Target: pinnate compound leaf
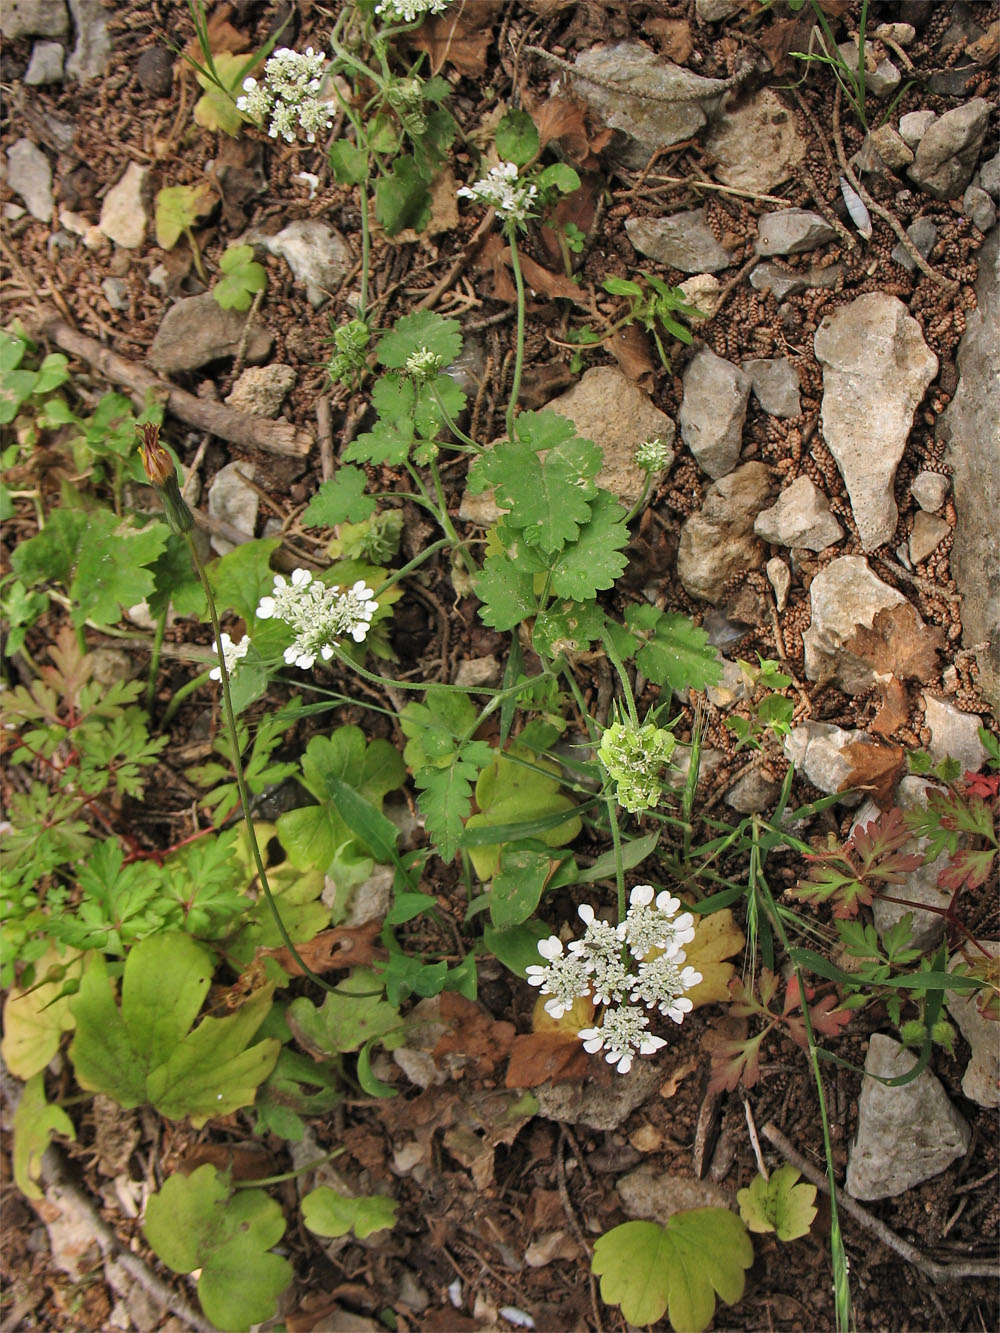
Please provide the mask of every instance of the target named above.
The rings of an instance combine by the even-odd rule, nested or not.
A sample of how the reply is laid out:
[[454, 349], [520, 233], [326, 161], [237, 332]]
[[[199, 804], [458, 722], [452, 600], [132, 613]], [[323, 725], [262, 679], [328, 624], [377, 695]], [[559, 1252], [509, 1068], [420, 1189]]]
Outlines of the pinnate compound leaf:
[[716, 650], [709, 645], [707, 633], [679, 613], [664, 613], [649, 605], [638, 605], [629, 608], [626, 614], [626, 623], [629, 630], [644, 642], [636, 654], [636, 663], [646, 676], [655, 683], [673, 689], [691, 688], [699, 690], [718, 683], [721, 678], [721, 667]]
[[326, 1186], [320, 1186], [303, 1197], [301, 1206], [303, 1220], [308, 1228], [317, 1235], [330, 1238], [345, 1236], [352, 1230], [358, 1239], [363, 1239], [377, 1231], [391, 1228], [395, 1223], [398, 1204], [392, 1198], [380, 1195], [352, 1198], [341, 1194]]
[[316, 527], [325, 526], [332, 527], [345, 522], [359, 523], [371, 515], [376, 506], [375, 498], [364, 493], [367, 482], [365, 475], [359, 468], [346, 465], [338, 468], [335, 476], [322, 483], [302, 517], [304, 525]]
[[426, 828], [440, 857], [449, 862], [456, 854], [464, 828], [464, 821], [470, 816], [473, 786], [479, 771], [478, 766], [463, 759], [452, 763], [446, 769], [421, 769], [415, 776], [415, 780], [422, 789], [418, 796], [418, 806], [425, 819]]
[[38, 1183], [41, 1171], [41, 1158], [48, 1146], [52, 1134], [62, 1134], [72, 1140], [76, 1139], [75, 1129], [68, 1115], [61, 1108], [46, 1101], [44, 1086], [44, 1073], [38, 1072], [26, 1083], [13, 1118], [13, 1131], [14, 1139], [12, 1160], [15, 1183], [28, 1199], [40, 1199], [44, 1194]]
[[275, 1315], [278, 1297], [294, 1276], [289, 1261], [269, 1252], [285, 1232], [285, 1221], [279, 1205], [260, 1189], [232, 1191], [227, 1179], [206, 1163], [188, 1176], [176, 1174], [167, 1179], [162, 1189], [148, 1200], [143, 1231], [158, 1257], [176, 1273], [189, 1273], [201, 1268], [196, 1288], [205, 1316], [220, 1329], [241, 1333]]
[[799, 1182], [799, 1172], [791, 1164], [784, 1164], [773, 1172], [769, 1180], [758, 1174], [750, 1186], [737, 1192], [740, 1215], [750, 1231], [757, 1233], [775, 1232], [780, 1240], [789, 1241], [807, 1234], [817, 1213], [814, 1203], [817, 1191], [815, 1186]]
[[606, 1303], [619, 1305], [629, 1324], [655, 1324], [667, 1312], [675, 1333], [702, 1333], [715, 1314], [716, 1295], [731, 1305], [743, 1295], [745, 1272], [753, 1262], [753, 1248], [744, 1223], [734, 1214], [722, 1208], [704, 1208], [675, 1213], [664, 1226], [649, 1221], [632, 1221], [619, 1226], [601, 1236], [595, 1244], [591, 1270], [601, 1278], [601, 1297]]
[[197, 1128], [215, 1115], [225, 1115], [253, 1102], [256, 1089], [274, 1066], [281, 1043], [272, 1038], [248, 1045], [270, 1009], [273, 986], [262, 987], [239, 1011], [225, 1018], [207, 1017], [192, 1028], [208, 989], [213, 971], [211, 955], [187, 935], [167, 932], [147, 937], [129, 952], [124, 971], [120, 1008], [116, 1002], [103, 955], [94, 957], [70, 1006], [78, 1026], [69, 1050], [79, 1084], [87, 1090], [106, 1092], [126, 1109], [149, 1102], [170, 1119], [189, 1117]]

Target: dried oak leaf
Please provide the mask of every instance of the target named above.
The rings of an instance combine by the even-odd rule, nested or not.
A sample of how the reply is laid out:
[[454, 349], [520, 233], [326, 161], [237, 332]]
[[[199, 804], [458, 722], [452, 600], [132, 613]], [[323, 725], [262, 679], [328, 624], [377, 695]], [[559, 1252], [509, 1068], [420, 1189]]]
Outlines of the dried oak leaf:
[[540, 146], [544, 148], [551, 143], [557, 143], [563, 157], [582, 170], [595, 170], [598, 165], [598, 155], [611, 139], [613, 132], [605, 128], [590, 133], [587, 128], [584, 108], [575, 102], [560, 97], [551, 97], [527, 107], [539, 134]]
[[889, 743], [868, 743], [859, 740], [844, 747], [842, 754], [851, 765], [850, 772], [838, 791], [844, 791], [854, 788], [867, 791], [881, 810], [889, 810], [895, 803], [895, 786], [907, 767], [905, 753], [901, 746]]
[[487, 54], [492, 42], [492, 27], [502, 8], [502, 0], [459, 0], [446, 13], [429, 18], [409, 39], [410, 45], [428, 54], [432, 73], [438, 75], [446, 62], [463, 75], [474, 76], [485, 74], [487, 67]]
[[650, 338], [644, 330], [636, 324], [631, 324], [617, 331], [605, 344], [607, 350], [613, 354], [623, 374], [642, 388], [651, 389], [656, 367], [652, 355]]
[[867, 662], [880, 674], [891, 673], [901, 680], [911, 679], [926, 682], [937, 676], [938, 654], [944, 647], [944, 635], [940, 628], [924, 625], [914, 607], [908, 601], [877, 611], [871, 629], [859, 624], [845, 646], [848, 651]]
[[540, 996], [534, 1006], [531, 1033], [517, 1035], [513, 1043], [505, 1081], [507, 1088], [533, 1088], [545, 1082], [583, 1082], [592, 1068], [590, 1058], [584, 1050], [578, 1034], [581, 1029], [590, 1027], [594, 1021], [594, 1004], [588, 999], [580, 998], [558, 1021], [545, 1011], [545, 997]]
[[[564, 275], [550, 272], [526, 255], [521, 255], [520, 260], [524, 279], [533, 294], [540, 294], [544, 296], [570, 300], [583, 307], [587, 304], [584, 294], [579, 286]], [[509, 259], [510, 251], [508, 246], [502, 257]]]
[[[338, 927], [322, 932], [311, 940], [296, 945], [296, 951], [310, 969], [319, 974], [332, 970], [362, 967], [387, 957], [386, 951], [375, 944], [383, 925], [376, 920], [357, 927]], [[273, 956], [289, 976], [302, 976], [302, 970], [286, 947], [261, 949], [258, 956]]]

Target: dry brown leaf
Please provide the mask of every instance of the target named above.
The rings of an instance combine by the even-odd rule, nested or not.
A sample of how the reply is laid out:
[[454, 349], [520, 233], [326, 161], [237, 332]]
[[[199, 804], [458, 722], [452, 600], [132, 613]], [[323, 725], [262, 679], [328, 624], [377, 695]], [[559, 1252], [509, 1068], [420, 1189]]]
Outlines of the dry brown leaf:
[[641, 387], [652, 388], [652, 379], [655, 373], [656, 364], [653, 359], [650, 340], [645, 331], [636, 324], [626, 326], [617, 332], [605, 343], [605, 347], [613, 354], [623, 374]]
[[699, 1062], [698, 1058], [692, 1057], [677, 1066], [659, 1088], [659, 1096], [664, 1099], [669, 1099], [674, 1096], [685, 1079], [698, 1068]]
[[516, 1036], [512, 1046], [505, 1081], [507, 1088], [532, 1088], [546, 1082], [582, 1082], [587, 1076], [590, 1066], [590, 1059], [576, 1033], [535, 1032]]
[[889, 736], [909, 720], [909, 705], [904, 687], [895, 675], [889, 675], [888, 679], [878, 679], [876, 683], [880, 698], [880, 706], [872, 724], [872, 730], [881, 736]]
[[[366, 966], [373, 962], [387, 958], [386, 951], [375, 943], [383, 927], [380, 921], [376, 920], [357, 927], [338, 927], [322, 932], [309, 941], [296, 945], [296, 951], [311, 970], [319, 974], [333, 970]], [[258, 956], [273, 956], [289, 976], [302, 976], [302, 970], [285, 946], [258, 950]]]
[[554, 96], [534, 104], [524, 102], [538, 130], [541, 148], [556, 142], [562, 155], [575, 166], [584, 171], [597, 170], [598, 155], [611, 139], [613, 131], [604, 128], [594, 131], [588, 130], [584, 110], [578, 103]]
[[685, 19], [655, 17], [647, 20], [644, 25], [644, 31], [657, 40], [663, 54], [677, 64], [684, 64], [692, 52], [694, 45], [690, 23]]
[[521, 406], [530, 410], [540, 410], [558, 394], [570, 387], [575, 381], [576, 377], [571, 374], [568, 366], [561, 359], [525, 366], [519, 401]]
[[173, 1169], [186, 1176], [191, 1174], [202, 1165], [209, 1164], [222, 1172], [230, 1171], [234, 1180], [247, 1181], [266, 1178], [277, 1171], [278, 1165], [273, 1155], [261, 1146], [250, 1144], [234, 1144], [205, 1143], [191, 1146], [174, 1165]]
[[[526, 284], [533, 294], [570, 300], [579, 305], [587, 305], [582, 289], [569, 278], [562, 274], [552, 273], [527, 256], [522, 254], [520, 260], [522, 271]], [[509, 261], [510, 248], [504, 250], [504, 258]]]
[[[229, 19], [233, 11], [232, 6], [228, 4], [222, 4], [215, 9], [207, 21], [207, 32], [210, 49], [214, 56], [222, 53], [241, 54], [250, 51], [250, 41], [248, 37], [230, 24]], [[206, 61], [198, 37], [193, 37], [184, 50], [185, 55], [199, 66], [203, 66]], [[185, 71], [193, 75], [195, 71], [186, 59], [182, 64]]]
[[895, 803], [895, 788], [898, 780], [906, 770], [906, 756], [902, 747], [889, 743], [869, 743], [859, 741], [846, 745], [841, 753], [851, 765], [849, 775], [837, 790], [859, 789], [867, 791], [881, 810], [890, 809]]
[[409, 38], [409, 44], [428, 54], [432, 73], [438, 75], [446, 62], [462, 74], [473, 76], [484, 74], [487, 68], [487, 54], [492, 42], [492, 27], [502, 8], [502, 0], [459, 0], [445, 14], [431, 17]]
[[467, 1063], [465, 1070], [475, 1077], [486, 1077], [508, 1055], [515, 1036], [515, 1029], [513, 1023], [494, 1020], [482, 1007], [457, 993], [445, 991], [440, 996], [440, 1021], [449, 1026], [432, 1051], [435, 1062], [450, 1053], [460, 1054]]
[[729, 983], [735, 973], [734, 964], [724, 961], [742, 952], [747, 940], [728, 908], [695, 919], [695, 938], [685, 947], [686, 961], [702, 974], [702, 981], [687, 993], [695, 1008], [710, 1003], [726, 1003], [730, 1000]]
[[924, 625], [914, 607], [908, 601], [879, 610], [870, 629], [859, 624], [845, 646], [848, 651], [867, 662], [880, 674], [892, 673], [900, 680], [913, 679], [926, 683], [936, 676], [938, 667], [937, 656], [944, 646], [944, 636], [940, 628]]
[[976, 64], [983, 65], [992, 64], [1000, 53], [1000, 20], [993, 22], [987, 30], [977, 39], [966, 47], [966, 53]]

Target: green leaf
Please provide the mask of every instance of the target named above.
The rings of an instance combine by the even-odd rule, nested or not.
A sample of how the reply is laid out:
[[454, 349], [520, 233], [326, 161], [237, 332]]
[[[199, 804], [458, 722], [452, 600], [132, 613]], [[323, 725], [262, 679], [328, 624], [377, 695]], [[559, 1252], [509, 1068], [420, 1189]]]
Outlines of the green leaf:
[[538, 155], [540, 143], [538, 131], [530, 115], [522, 110], [511, 110], [500, 121], [496, 130], [496, 146], [499, 157], [520, 167], [528, 164]]
[[645, 643], [636, 654], [637, 665], [649, 679], [672, 690], [690, 688], [699, 690], [718, 683], [721, 678], [721, 668], [716, 651], [709, 644], [706, 632], [692, 623], [687, 617], [677, 613], [664, 613], [649, 604], [629, 607], [625, 617], [627, 628]]
[[407, 227], [419, 232], [425, 228], [431, 217], [431, 197], [429, 189], [413, 157], [401, 156], [396, 158], [391, 169], [377, 181], [375, 193], [376, 218], [389, 236], [394, 236]]
[[383, 335], [378, 345], [378, 362], [389, 369], [403, 369], [407, 360], [415, 351], [425, 348], [436, 356], [442, 365], [447, 366], [459, 357], [462, 347], [461, 326], [458, 320], [443, 317], [434, 311], [424, 310], [402, 316], [388, 332]]
[[[301, 1117], [322, 1115], [332, 1109], [342, 1098], [334, 1071], [295, 1051], [283, 1047], [273, 1071], [259, 1088], [254, 1106], [257, 1134], [269, 1132], [299, 1143], [303, 1138], [305, 1128]], [[287, 1040], [287, 1028], [282, 1022]]]
[[322, 1006], [317, 1007], [307, 997], [299, 996], [289, 1004], [285, 1015], [288, 1026], [296, 1040], [316, 1059], [329, 1059], [337, 1054], [358, 1051], [366, 1042], [398, 1034], [401, 1040], [403, 1023], [397, 1008], [381, 998], [383, 980], [370, 970], [357, 968], [325, 998]]
[[757, 1233], [776, 1232], [780, 1240], [789, 1241], [807, 1234], [817, 1213], [814, 1203], [817, 1191], [814, 1185], [799, 1183], [799, 1172], [791, 1164], [784, 1164], [773, 1172], [769, 1181], [759, 1174], [748, 1187], [737, 1192], [740, 1215], [750, 1231]]
[[69, 592], [75, 604], [72, 615], [74, 623], [79, 626], [89, 619], [99, 624], [112, 624], [118, 620], [122, 610], [143, 601], [153, 589], [154, 581], [149, 565], [153, 564], [166, 545], [169, 529], [166, 524], [156, 522], [139, 531], [107, 511], [97, 511], [91, 518], [77, 553], [76, 568]]
[[193, 117], [196, 123], [211, 131], [221, 131], [232, 137], [237, 135], [245, 123], [245, 118], [235, 105], [235, 98], [241, 90], [247, 57], [223, 51], [213, 55], [214, 70], [223, 88], [206, 73], [198, 73], [195, 78], [204, 91], [202, 96], [196, 103], [193, 110]]
[[41, 1159], [53, 1134], [61, 1134], [75, 1141], [76, 1131], [70, 1118], [62, 1108], [46, 1102], [43, 1071], [29, 1079], [22, 1091], [19, 1103], [13, 1117], [13, 1146], [12, 1161], [15, 1184], [28, 1199], [41, 1199], [44, 1193], [37, 1183], [41, 1173]]
[[529, 920], [518, 926], [502, 931], [487, 923], [483, 930], [483, 945], [512, 972], [525, 978], [527, 966], [539, 963], [538, 942], [549, 934], [549, 927], [543, 922]]
[[36, 960], [34, 984], [28, 988], [12, 987], [7, 994], [3, 1009], [3, 1035], [0, 1052], [10, 1072], [16, 1077], [26, 1081], [44, 1070], [56, 1054], [65, 1033], [73, 1029], [73, 1019], [69, 1007], [70, 995], [83, 969], [79, 956], [72, 952], [62, 955], [53, 945]]
[[557, 595], [582, 602], [592, 599], [598, 590], [611, 588], [626, 567], [627, 559], [622, 552], [630, 537], [625, 520], [625, 511], [609, 493], [601, 489], [590, 504], [590, 516], [576, 541], [561, 552], [552, 567], [552, 588]]
[[418, 806], [425, 819], [426, 828], [440, 857], [449, 862], [456, 854], [464, 828], [464, 823], [471, 811], [473, 783], [478, 775], [478, 768], [473, 764], [463, 760], [454, 762], [447, 769], [424, 769], [415, 774], [415, 780], [422, 789], [418, 796]]
[[329, 163], [335, 180], [342, 184], [355, 185], [362, 184], [368, 177], [370, 169], [368, 152], [344, 139], [338, 139], [329, 147]]
[[147, 599], [150, 614], [154, 619], [160, 616], [168, 606], [172, 606], [178, 615], [207, 620], [205, 593], [192, 561], [190, 551], [183, 537], [170, 531], [163, 550], [150, 567], [154, 584], [153, 590]]
[[267, 538], [244, 543], [210, 564], [208, 572], [220, 614], [228, 608], [248, 622], [256, 619], [256, 609], [262, 597], [271, 593], [274, 577], [269, 564], [271, 555], [280, 544], [280, 538]]
[[[518, 823], [555, 817], [552, 828], [527, 834], [552, 847], [565, 845], [576, 837], [581, 827], [579, 816], [573, 814], [564, 819], [559, 817], [575, 810], [575, 802], [562, 791], [558, 767], [550, 761], [534, 759], [534, 764], [517, 761], [533, 759], [532, 755], [514, 744], [506, 753], [495, 753], [491, 763], [482, 770], [476, 785], [476, 800], [480, 810], [466, 821], [466, 831], [491, 829]], [[483, 882], [493, 877], [499, 866], [501, 849], [498, 843], [469, 845], [469, 855], [478, 876]], [[518, 924], [510, 919], [505, 924]]]
[[338, 468], [334, 477], [322, 483], [300, 520], [307, 526], [318, 527], [324, 526], [333, 527], [347, 521], [358, 523], [369, 517], [377, 506], [374, 497], [364, 493], [367, 482], [366, 475], [358, 468], [344, 464]]
[[611, 276], [604, 279], [602, 283], [603, 288], [611, 294], [639, 298], [643, 297], [643, 287], [634, 281]]
[[512, 629], [533, 615], [537, 609], [537, 600], [534, 589], [534, 574], [517, 570], [506, 555], [490, 555], [484, 562], [481, 573], [476, 577], [474, 585], [475, 593], [484, 604], [478, 613], [485, 624], [500, 631]]
[[176, 1273], [190, 1273], [201, 1270], [196, 1289], [205, 1314], [218, 1328], [240, 1333], [275, 1316], [278, 1296], [290, 1283], [294, 1272], [288, 1260], [269, 1252], [286, 1230], [281, 1208], [261, 1189], [232, 1190], [226, 1179], [207, 1163], [187, 1176], [178, 1173], [166, 1179], [162, 1189], [148, 1199], [143, 1232], [158, 1257]]
[[125, 964], [120, 1008], [116, 1003], [103, 956], [94, 957], [70, 1006], [78, 1026], [69, 1050], [79, 1084], [86, 1089], [107, 1093], [126, 1109], [149, 1102], [170, 1119], [189, 1117], [198, 1128], [213, 1116], [227, 1114], [252, 1103], [257, 1087], [273, 1067], [281, 1044], [271, 1038], [248, 1046], [271, 1005], [272, 986], [263, 987], [237, 1012], [225, 1018], [205, 1017], [197, 1027], [191, 1028], [211, 983], [212, 956], [186, 934], [164, 933], [145, 938], [131, 950]]
[[549, 658], [566, 649], [573, 652], [585, 652], [590, 644], [601, 638], [605, 624], [605, 616], [603, 610], [593, 603], [583, 603], [566, 600], [553, 605], [537, 616], [532, 637], [532, 644], [540, 655]]
[[498, 871], [493, 879], [489, 897], [490, 916], [494, 926], [501, 930], [522, 924], [536, 911], [542, 894], [557, 864], [550, 856], [530, 849], [506, 846], [501, 849]]
[[18, 368], [24, 355], [30, 344], [26, 338], [16, 333], [6, 330], [0, 330], [0, 374], [4, 375]]
[[387, 1196], [377, 1195], [353, 1198], [343, 1195], [326, 1186], [320, 1186], [302, 1198], [301, 1209], [303, 1221], [314, 1234], [331, 1238], [345, 1236], [352, 1230], [358, 1239], [363, 1239], [378, 1231], [388, 1229], [395, 1225], [398, 1203]]
[[540, 190], [554, 189], [563, 194], [569, 194], [580, 188], [581, 181], [577, 172], [571, 167], [564, 163], [554, 163], [542, 171], [536, 179], [536, 183]]
[[746, 1270], [753, 1262], [753, 1248], [742, 1220], [724, 1208], [705, 1208], [674, 1213], [665, 1226], [646, 1221], [632, 1221], [616, 1227], [599, 1238], [593, 1248], [592, 1271], [601, 1278], [601, 1297], [606, 1303], [620, 1305], [624, 1316], [632, 1325], [655, 1324], [667, 1312], [675, 1333], [701, 1333], [713, 1318], [717, 1295], [728, 1304], [734, 1304], [743, 1294]]
[[267, 270], [253, 259], [253, 247], [249, 245], [229, 246], [220, 260], [220, 268], [225, 276], [213, 287], [212, 295], [222, 309], [249, 310], [254, 293], [265, 290], [267, 283]]
[[213, 193], [207, 182], [203, 181], [193, 185], [183, 185], [161, 189], [156, 196], [155, 223], [157, 243], [162, 249], [171, 250], [183, 233], [191, 228], [198, 219], [211, 211], [215, 201]]

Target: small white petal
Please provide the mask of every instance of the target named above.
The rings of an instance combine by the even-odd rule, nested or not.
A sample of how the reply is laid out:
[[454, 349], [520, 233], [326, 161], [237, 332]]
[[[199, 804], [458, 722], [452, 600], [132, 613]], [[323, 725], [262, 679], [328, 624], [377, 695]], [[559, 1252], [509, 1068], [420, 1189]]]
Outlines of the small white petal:
[[631, 890], [630, 897], [630, 904], [634, 906], [637, 905], [646, 906], [652, 902], [654, 894], [653, 886], [647, 885], [638, 885]]

